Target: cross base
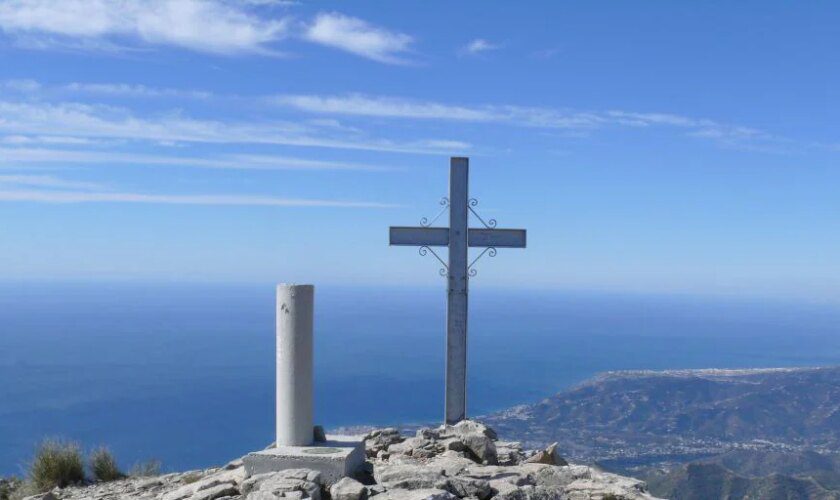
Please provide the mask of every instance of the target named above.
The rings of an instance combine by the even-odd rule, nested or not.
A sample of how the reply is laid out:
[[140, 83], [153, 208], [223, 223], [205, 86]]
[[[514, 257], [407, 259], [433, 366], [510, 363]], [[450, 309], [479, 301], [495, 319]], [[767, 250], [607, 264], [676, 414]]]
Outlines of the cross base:
[[360, 436], [346, 436], [328, 435], [326, 441], [317, 442], [310, 446], [281, 446], [251, 453], [242, 458], [248, 476], [290, 469], [304, 468], [321, 472], [321, 481], [328, 487], [344, 477], [350, 476], [360, 471], [365, 461], [364, 444]]

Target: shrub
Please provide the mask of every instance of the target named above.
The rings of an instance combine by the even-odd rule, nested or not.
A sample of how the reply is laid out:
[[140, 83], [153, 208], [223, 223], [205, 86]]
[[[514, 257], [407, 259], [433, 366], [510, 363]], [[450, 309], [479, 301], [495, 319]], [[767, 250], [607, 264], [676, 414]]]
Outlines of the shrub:
[[85, 478], [83, 458], [78, 443], [48, 439], [39, 444], [29, 470], [29, 478], [34, 487], [39, 491], [47, 491], [55, 487], [62, 487], [83, 482]]
[[103, 482], [114, 481], [126, 477], [119, 469], [114, 457], [106, 447], [100, 447], [91, 452], [89, 459], [89, 464], [93, 479], [97, 481]]
[[148, 460], [148, 461], [135, 463], [130, 470], [129, 475], [133, 477], [148, 477], [160, 475], [161, 462], [157, 460]]
[[22, 482], [19, 478], [15, 477], [9, 477], [7, 478], [0, 478], [0, 500], [9, 500], [12, 496], [21, 486]]

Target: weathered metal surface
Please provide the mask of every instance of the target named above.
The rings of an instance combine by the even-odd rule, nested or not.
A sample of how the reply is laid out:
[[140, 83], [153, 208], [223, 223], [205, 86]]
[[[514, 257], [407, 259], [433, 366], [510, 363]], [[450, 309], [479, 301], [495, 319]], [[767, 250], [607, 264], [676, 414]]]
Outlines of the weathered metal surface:
[[518, 229], [469, 229], [469, 246], [474, 247], [520, 248], [526, 248], [526, 230]]
[[390, 227], [390, 233], [389, 244], [393, 246], [448, 246], [449, 242], [449, 228], [415, 227]]
[[[468, 197], [468, 158], [451, 158], [449, 197], [441, 199], [442, 210], [433, 219], [421, 218], [421, 227], [391, 226], [389, 240], [392, 246], [419, 246], [420, 255], [432, 254], [441, 264], [440, 275], [447, 277], [447, 315], [445, 423], [453, 424], [466, 418], [468, 287], [469, 278], [476, 275], [475, 263], [484, 255], [495, 256], [498, 248], [525, 248], [527, 236], [526, 231], [521, 229], [497, 229], [495, 219], [484, 220], [474, 208], [479, 202]], [[450, 217], [449, 228], [430, 227], [448, 208]], [[468, 251], [469, 247], [484, 247], [483, 251], [468, 265]], [[444, 260], [432, 249], [436, 246], [449, 246], [448, 262]], [[474, 215], [484, 227], [477, 229], [468, 229], [469, 213]]]
[[468, 288], [468, 190], [468, 158], [452, 158], [450, 166], [450, 190], [449, 195], [450, 209], [448, 275], [447, 341], [446, 364], [445, 423], [454, 424], [466, 418], [466, 372], [467, 350]]

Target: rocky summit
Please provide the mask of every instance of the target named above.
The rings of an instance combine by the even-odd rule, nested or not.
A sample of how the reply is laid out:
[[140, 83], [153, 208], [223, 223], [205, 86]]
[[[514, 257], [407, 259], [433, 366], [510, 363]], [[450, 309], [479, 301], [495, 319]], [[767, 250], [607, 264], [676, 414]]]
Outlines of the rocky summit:
[[248, 476], [240, 458], [220, 468], [142, 478], [131, 478], [110, 482], [57, 489], [28, 499], [33, 500], [100, 500], [121, 499], [154, 500], [268, 500], [277, 498], [351, 500], [374, 498], [378, 500], [555, 500], [634, 500], [653, 499], [642, 481], [606, 472], [587, 466], [569, 464], [557, 454], [555, 445], [542, 450], [524, 451], [519, 443], [500, 441], [493, 430], [476, 421], [463, 421], [456, 425], [420, 429], [411, 437], [402, 436], [396, 429], [376, 429], [365, 436], [366, 463], [364, 471], [354, 478], [344, 478], [333, 484], [326, 484], [318, 471], [299, 469]]

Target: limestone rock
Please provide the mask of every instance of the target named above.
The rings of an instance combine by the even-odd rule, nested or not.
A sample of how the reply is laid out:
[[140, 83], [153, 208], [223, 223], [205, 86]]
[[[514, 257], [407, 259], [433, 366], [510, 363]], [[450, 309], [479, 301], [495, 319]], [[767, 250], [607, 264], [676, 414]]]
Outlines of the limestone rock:
[[226, 465], [221, 468], [224, 470], [230, 470], [237, 469], [243, 467], [244, 467], [243, 459], [239, 458], [231, 461], [226, 464]]
[[427, 464], [443, 471], [445, 475], [450, 477], [462, 474], [471, 467], [476, 465], [475, 462], [456, 452], [447, 451], [431, 459]]
[[528, 463], [535, 463], [551, 465], [568, 465], [568, 462], [560, 456], [557, 450], [558, 443], [554, 442], [546, 448], [542, 450], [525, 460]]
[[496, 432], [487, 426], [477, 421], [471, 420], [464, 420], [452, 426], [447, 426], [447, 430], [457, 436], [462, 436], [474, 434], [481, 434], [494, 441], [498, 439]]
[[386, 491], [384, 486], [377, 484], [370, 485], [366, 485], [365, 487], [368, 497], [378, 495]]
[[351, 478], [345, 477], [340, 480], [331, 486], [330, 491], [330, 496], [332, 500], [365, 500], [367, 497], [367, 491], [364, 485], [357, 481]]
[[387, 447], [387, 452], [391, 454], [402, 454], [412, 456], [417, 456], [421, 458], [429, 458], [433, 455], [434, 445], [434, 441], [426, 439], [422, 437], [413, 437], [397, 443], [392, 444]]
[[232, 484], [227, 483], [206, 488], [201, 490], [190, 496], [190, 500], [214, 500], [239, 494], [239, 490]]
[[371, 458], [377, 456], [382, 451], [387, 449], [390, 445], [402, 442], [405, 438], [401, 436], [398, 430], [394, 428], [387, 428], [379, 430], [375, 430], [367, 434], [364, 438], [366, 450], [366, 455]]
[[525, 453], [523, 451], [521, 443], [515, 442], [497, 441], [496, 444], [498, 464], [505, 466], [516, 465], [525, 461], [526, 457]]
[[243, 481], [241, 489], [243, 494], [247, 494], [246, 499], [251, 500], [263, 500], [279, 498], [293, 498], [318, 500], [322, 499], [320, 482], [321, 477], [319, 472], [306, 469], [290, 469], [274, 473], [260, 474]]
[[258, 490], [261, 483], [274, 475], [274, 473], [263, 473], [254, 475], [244, 480], [240, 486], [240, 491], [244, 496], [253, 491]]
[[446, 480], [444, 489], [449, 492], [460, 498], [471, 497], [477, 498], [480, 500], [488, 500], [493, 494], [493, 490], [488, 482], [484, 480], [466, 477], [451, 477]]
[[[235, 469], [218, 471], [214, 470], [210, 473], [177, 489], [170, 491], [162, 496], [160, 500], [182, 500], [195, 497], [201, 491], [224, 485], [230, 487], [238, 486], [245, 478], [245, 473], [244, 468], [237, 468]], [[189, 477], [193, 477], [192, 474], [185, 474], [180, 478], [183, 482]], [[220, 497], [212, 497], [213, 498], [204, 500], [211, 500]], [[234, 488], [237, 494], [238, 489]]]
[[[417, 432], [416, 437], [405, 441], [402, 447], [390, 447], [388, 451], [408, 454], [421, 458], [426, 457], [430, 454], [435, 455], [447, 450], [464, 452], [480, 463], [491, 464], [497, 464], [498, 458], [495, 443], [497, 437], [494, 431], [480, 422], [469, 420], [465, 420], [453, 425], [444, 425], [435, 429], [422, 429]], [[422, 450], [419, 454], [418, 449]]]
[[644, 482], [636, 479], [604, 472], [596, 471], [588, 478], [581, 478], [570, 483], [565, 488], [570, 500], [580, 500], [603, 497], [621, 498], [630, 500], [635, 499], [647, 499], [652, 498], [647, 494]]
[[457, 497], [446, 491], [438, 489], [404, 490], [406, 489], [389, 490], [373, 498], [376, 500], [457, 500]]
[[494, 500], [569, 500], [563, 489], [558, 487], [533, 486], [529, 485], [494, 496]]
[[374, 477], [377, 483], [384, 486], [387, 490], [398, 489], [404, 489], [409, 490], [435, 488], [439, 484], [444, 483], [446, 479], [442, 470], [433, 467], [429, 467], [421, 465], [389, 464], [376, 464], [374, 468]]

